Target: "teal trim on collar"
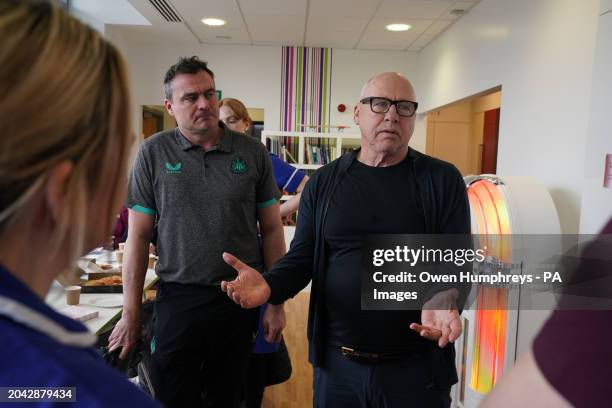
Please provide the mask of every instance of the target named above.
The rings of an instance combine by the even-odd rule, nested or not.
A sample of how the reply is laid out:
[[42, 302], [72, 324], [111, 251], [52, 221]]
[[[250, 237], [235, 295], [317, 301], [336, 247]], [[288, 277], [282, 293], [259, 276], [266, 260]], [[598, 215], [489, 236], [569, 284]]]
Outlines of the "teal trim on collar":
[[257, 203], [257, 209], [262, 209], [268, 207], [277, 203], [277, 200], [273, 198], [265, 202]]
[[135, 211], [143, 213], [149, 215], [155, 215], [156, 213], [156, 211], [139, 205], [134, 205], [131, 209]]

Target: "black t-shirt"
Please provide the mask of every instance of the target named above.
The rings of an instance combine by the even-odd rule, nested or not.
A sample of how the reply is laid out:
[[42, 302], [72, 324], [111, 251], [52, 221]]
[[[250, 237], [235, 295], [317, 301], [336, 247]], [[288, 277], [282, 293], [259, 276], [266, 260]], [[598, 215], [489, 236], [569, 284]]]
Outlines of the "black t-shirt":
[[327, 213], [324, 230], [328, 256], [325, 278], [325, 291], [328, 337], [328, 343], [338, 346], [349, 346], [361, 351], [372, 352], [389, 352], [407, 354], [418, 352], [426, 347], [426, 341], [408, 327], [411, 322], [420, 322], [420, 311], [361, 311], [361, 254], [362, 238], [369, 234], [425, 234], [425, 222], [415, 179], [409, 157], [397, 164], [387, 167], [371, 167], [355, 160], [334, 191]]

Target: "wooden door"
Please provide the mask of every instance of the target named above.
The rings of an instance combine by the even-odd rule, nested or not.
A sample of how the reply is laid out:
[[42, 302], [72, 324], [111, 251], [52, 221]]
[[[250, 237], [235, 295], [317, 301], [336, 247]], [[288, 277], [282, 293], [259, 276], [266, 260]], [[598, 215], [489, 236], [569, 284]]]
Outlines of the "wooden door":
[[489, 110], [484, 112], [484, 118], [483, 141], [482, 150], [481, 152], [482, 156], [480, 174], [496, 174], [497, 154], [499, 127], [500, 108]]
[[159, 129], [159, 121], [157, 117], [151, 116], [145, 117], [147, 116], [143, 117], [142, 127], [143, 131], [143, 138], [147, 139], [146, 138], [156, 133], [162, 129]]

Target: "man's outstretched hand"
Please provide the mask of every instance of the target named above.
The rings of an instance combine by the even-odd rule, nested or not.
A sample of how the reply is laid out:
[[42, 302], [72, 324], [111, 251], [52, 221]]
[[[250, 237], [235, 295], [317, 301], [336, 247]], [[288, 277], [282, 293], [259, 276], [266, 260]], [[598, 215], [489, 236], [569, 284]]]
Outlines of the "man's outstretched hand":
[[421, 318], [421, 324], [415, 323], [410, 324], [410, 329], [418, 332], [421, 336], [433, 341], [437, 341], [439, 346], [443, 347], [450, 342], [452, 343], [462, 334], [462, 328], [460, 316], [455, 306], [455, 300], [457, 295], [456, 290], [451, 290], [436, 294], [430, 301], [426, 302], [422, 309]]
[[221, 282], [221, 289], [236, 303], [245, 308], [253, 308], [261, 305], [267, 302], [270, 296], [271, 291], [269, 286], [260, 273], [242, 262], [234, 256], [228, 253], [223, 253], [223, 258], [226, 263], [231, 266], [237, 271], [238, 275], [236, 279], [230, 282], [224, 281]]

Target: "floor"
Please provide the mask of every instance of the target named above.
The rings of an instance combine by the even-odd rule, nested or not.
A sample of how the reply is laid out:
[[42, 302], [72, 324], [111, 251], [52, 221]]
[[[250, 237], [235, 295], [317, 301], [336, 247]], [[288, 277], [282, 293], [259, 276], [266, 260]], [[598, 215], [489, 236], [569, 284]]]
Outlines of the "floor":
[[294, 298], [285, 303], [287, 326], [284, 332], [284, 337], [292, 362], [292, 376], [287, 382], [266, 388], [262, 408], [302, 408], [312, 407], [312, 367], [308, 360], [308, 350], [306, 332], [309, 298], [310, 292], [301, 292]]

